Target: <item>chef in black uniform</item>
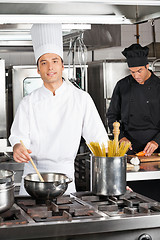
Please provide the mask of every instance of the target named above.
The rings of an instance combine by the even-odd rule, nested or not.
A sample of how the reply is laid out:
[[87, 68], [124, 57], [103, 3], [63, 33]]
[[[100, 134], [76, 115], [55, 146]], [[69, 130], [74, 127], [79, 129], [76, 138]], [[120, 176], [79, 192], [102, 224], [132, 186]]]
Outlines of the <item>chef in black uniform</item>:
[[107, 115], [109, 127], [112, 132], [113, 122], [120, 121], [121, 125], [120, 134], [120, 142], [125, 141], [131, 141], [131, 148], [128, 154], [135, 154], [135, 152], [144, 151], [146, 156], [150, 156], [154, 152], [160, 152], [160, 87], [160, 80], [153, 72], [149, 70], [149, 66], [147, 58], [149, 50], [148, 47], [143, 47], [139, 44], [133, 44], [129, 47], [124, 49], [125, 50], [121, 53], [126, 57], [130, 73], [131, 74], [117, 82], [112, 96], [110, 106]]

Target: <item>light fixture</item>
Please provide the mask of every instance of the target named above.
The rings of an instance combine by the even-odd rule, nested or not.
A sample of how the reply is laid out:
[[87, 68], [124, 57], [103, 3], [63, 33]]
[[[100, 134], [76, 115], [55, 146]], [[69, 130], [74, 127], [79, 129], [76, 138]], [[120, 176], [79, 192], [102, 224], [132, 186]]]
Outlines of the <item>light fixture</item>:
[[[19, 23], [18, 28], [15, 28], [14, 30], [12, 26], [15, 26], [13, 25], [7, 25], [7, 29], [4, 29], [4, 26], [6, 25], [0, 25], [0, 41], [31, 41], [30, 29], [31, 29], [32, 24], [28, 24], [26, 27], [24, 24], [20, 25]], [[91, 24], [62, 24], [62, 29], [63, 35], [64, 35], [79, 31], [90, 30], [91, 28]], [[10, 26], [10, 28], [8, 27]]]
[[[66, 1], [64, 2], [78, 3], [100, 3], [110, 5], [147, 5], [156, 6], [160, 6], [160, 2], [159, 0], [155, 1], [157, 0], [98, 0], [100, 1], [94, 0], [65, 0]], [[0, 0], [0, 3], [46, 3], [44, 4], [51, 3], [59, 3], [63, 2], [65, 1], [64, 0], [32, 0]]]
[[126, 17], [122, 15], [13, 15], [7, 14], [9, 15], [2, 15], [1, 13], [0, 18], [0, 24], [23, 24], [32, 23], [30, 24], [37, 23], [54, 23], [73, 24], [131, 24], [133, 23], [132, 20], [128, 19], [126, 19]]
[[91, 29], [91, 24], [86, 24], [80, 23], [82, 24], [78, 23], [80, 24], [76, 24], [72, 23], [74, 24], [62, 24], [62, 30], [87, 30]]
[[18, 41], [16, 40], [21, 41], [31, 41], [31, 35], [30, 34], [26, 35], [28, 34], [0, 34], [0, 41]]

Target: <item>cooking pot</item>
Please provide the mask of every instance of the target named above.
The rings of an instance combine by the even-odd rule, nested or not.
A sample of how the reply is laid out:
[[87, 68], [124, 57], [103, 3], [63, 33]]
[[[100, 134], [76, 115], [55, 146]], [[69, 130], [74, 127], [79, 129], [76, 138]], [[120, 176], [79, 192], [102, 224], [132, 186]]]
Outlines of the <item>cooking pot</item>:
[[126, 156], [120, 157], [97, 157], [91, 156], [91, 166], [92, 172], [91, 174], [92, 178], [91, 182], [92, 184], [92, 192], [97, 195], [112, 196], [118, 196], [124, 194], [126, 191], [126, 166], [127, 158]]
[[0, 170], [0, 213], [4, 212], [10, 209], [12, 206], [14, 202], [14, 186], [15, 188], [14, 181], [14, 173], [13, 171], [5, 170]]
[[72, 179], [68, 178], [65, 174], [59, 173], [41, 173], [41, 175], [44, 180], [44, 182], [42, 182], [40, 181], [38, 175], [35, 173], [31, 173], [33, 174], [28, 174], [24, 179], [24, 186], [29, 195], [30, 195], [34, 198], [39, 199], [46, 199], [44, 200], [56, 198], [59, 196], [63, 195], [64, 193], [67, 189], [69, 183], [72, 182]]

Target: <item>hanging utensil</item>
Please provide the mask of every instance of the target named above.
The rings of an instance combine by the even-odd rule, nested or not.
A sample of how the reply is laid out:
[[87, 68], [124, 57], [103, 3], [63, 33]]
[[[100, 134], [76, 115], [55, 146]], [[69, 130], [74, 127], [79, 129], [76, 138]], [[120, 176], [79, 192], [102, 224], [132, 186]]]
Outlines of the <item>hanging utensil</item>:
[[78, 39], [79, 40], [78, 53], [78, 58], [81, 69], [81, 77], [82, 89], [84, 89], [85, 74], [87, 59], [87, 48], [84, 43], [84, 32], [82, 32]]
[[[78, 38], [79, 37], [75, 37], [73, 40], [71, 37], [70, 42], [70, 43], [68, 55], [68, 60], [69, 58], [68, 63], [69, 67], [68, 68], [68, 80], [74, 85], [79, 88], [81, 87], [77, 84], [76, 79], [76, 70], [75, 63], [76, 47], [76, 42]], [[71, 59], [72, 61], [72, 66], [73, 70], [72, 73], [72, 77], [71, 74]]]

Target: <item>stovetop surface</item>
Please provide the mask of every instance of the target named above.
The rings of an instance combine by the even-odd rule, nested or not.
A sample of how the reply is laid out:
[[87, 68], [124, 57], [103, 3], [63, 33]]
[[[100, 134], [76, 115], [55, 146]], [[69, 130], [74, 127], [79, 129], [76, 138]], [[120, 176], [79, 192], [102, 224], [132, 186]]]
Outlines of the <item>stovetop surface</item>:
[[[145, 232], [152, 232], [153, 239], [158, 240], [160, 232], [160, 203], [135, 193], [126, 193], [125, 195], [118, 197], [111, 197], [97, 196], [89, 192], [79, 192], [69, 195], [64, 195], [52, 201], [37, 201], [29, 197], [19, 196], [15, 198], [15, 202], [11, 209], [1, 214], [0, 215], [0, 238], [4, 240], [24, 240], [39, 239], [43, 240], [56, 239], [68, 239], [79, 240], [108, 239], [108, 235], [113, 234], [113, 239], [123, 239], [125, 237], [119, 238], [119, 234], [124, 232], [128, 235], [126, 239], [138, 239], [139, 236]], [[104, 238], [99, 238], [102, 234]], [[97, 239], [93, 237], [97, 235]], [[133, 236], [133, 232], [136, 234]]]
[[117, 196], [97, 196], [95, 195], [90, 192], [78, 192], [74, 194], [77, 198], [79, 198], [83, 201], [94, 207], [98, 212], [102, 212], [108, 216], [110, 217], [114, 217], [118, 216], [120, 218], [144, 216], [155, 215], [160, 215], [160, 203], [154, 200], [141, 195], [134, 192], [127, 191], [124, 195], [116, 197]]
[[79, 221], [79, 222], [100, 221], [104, 220], [121, 219], [127, 218], [128, 219], [140, 217], [147, 217], [160, 216], [160, 203], [141, 195], [134, 192], [127, 192], [123, 195], [118, 197], [112, 196], [108, 197], [104, 196], [97, 196], [89, 192], [78, 192], [70, 195], [64, 195], [56, 199], [44, 201], [40, 200], [36, 200], [30, 197], [20, 196], [15, 197], [15, 202], [11, 209], [4, 213], [0, 214], [0, 228], [4, 226], [16, 226], [32, 224], [32, 225], [37, 224], [43, 223], [47, 224], [52, 223], [68, 222], [69, 223]]

